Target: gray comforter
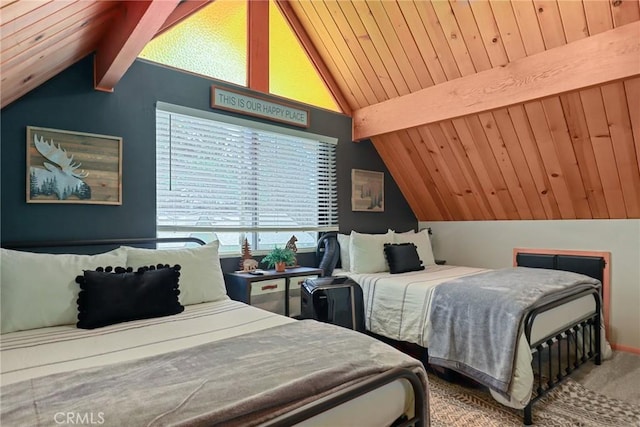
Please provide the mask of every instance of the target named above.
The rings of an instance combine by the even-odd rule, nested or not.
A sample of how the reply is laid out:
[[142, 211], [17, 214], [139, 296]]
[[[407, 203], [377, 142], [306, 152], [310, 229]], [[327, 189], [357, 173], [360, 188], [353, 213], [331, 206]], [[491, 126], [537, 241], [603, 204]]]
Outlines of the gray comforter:
[[433, 291], [429, 321], [430, 327], [428, 335], [429, 350], [429, 362], [456, 370], [497, 391], [508, 397], [513, 374], [518, 339], [523, 328], [523, 319], [527, 312], [542, 304], [582, 290], [600, 286], [600, 282], [587, 276], [570, 272], [532, 268], [518, 267], [491, 271], [452, 280], [438, 285]]
[[419, 362], [370, 337], [345, 329], [312, 321], [300, 321], [179, 351], [123, 363], [46, 376], [1, 387], [0, 398], [2, 402], [0, 424], [10, 426], [50, 426], [70, 415], [74, 418], [107, 426], [210, 425], [241, 426], [254, 425], [357, 381], [395, 367], [405, 367], [418, 370], [426, 390], [426, 378]]

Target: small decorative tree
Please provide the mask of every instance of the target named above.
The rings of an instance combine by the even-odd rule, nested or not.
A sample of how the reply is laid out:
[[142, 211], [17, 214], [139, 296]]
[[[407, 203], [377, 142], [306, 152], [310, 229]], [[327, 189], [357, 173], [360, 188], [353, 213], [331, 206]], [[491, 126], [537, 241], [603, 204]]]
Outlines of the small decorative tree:
[[248, 242], [247, 238], [244, 238], [242, 245], [241, 251], [240, 270], [244, 270], [245, 268], [245, 261], [248, 260], [252, 259], [252, 254], [251, 250], [250, 245]]

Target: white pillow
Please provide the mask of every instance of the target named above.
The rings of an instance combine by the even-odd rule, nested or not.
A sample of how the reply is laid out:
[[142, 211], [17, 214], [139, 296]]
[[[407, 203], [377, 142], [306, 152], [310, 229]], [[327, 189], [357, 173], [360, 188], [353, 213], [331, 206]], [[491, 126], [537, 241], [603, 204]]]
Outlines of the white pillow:
[[77, 298], [80, 286], [75, 282], [76, 277], [83, 274], [83, 270], [93, 270], [98, 267], [117, 266], [124, 266], [126, 262], [125, 254], [114, 251], [95, 255], [47, 254], [1, 249], [0, 255], [1, 333], [77, 323]]
[[350, 235], [346, 234], [342, 234], [338, 233], [337, 238], [340, 248], [341, 269], [347, 271], [351, 271], [350, 262], [350, 258], [349, 254], [350, 248]]
[[350, 262], [351, 272], [358, 273], [372, 273], [388, 271], [389, 269], [384, 253], [384, 243], [393, 243], [394, 240], [393, 233], [389, 232], [382, 234], [363, 234], [352, 231], [350, 237]]
[[129, 247], [123, 247], [127, 254], [127, 265], [135, 270], [142, 266], [165, 264], [172, 266], [176, 264], [181, 265], [179, 284], [180, 293], [179, 297], [181, 304], [186, 305], [228, 299], [218, 253], [219, 241], [215, 240], [209, 244], [193, 248], [177, 249], [148, 249]]
[[403, 233], [394, 233], [394, 239], [395, 243], [414, 243], [417, 248], [418, 256], [425, 266], [437, 264], [435, 262], [430, 239], [427, 230], [417, 232], [411, 231]]

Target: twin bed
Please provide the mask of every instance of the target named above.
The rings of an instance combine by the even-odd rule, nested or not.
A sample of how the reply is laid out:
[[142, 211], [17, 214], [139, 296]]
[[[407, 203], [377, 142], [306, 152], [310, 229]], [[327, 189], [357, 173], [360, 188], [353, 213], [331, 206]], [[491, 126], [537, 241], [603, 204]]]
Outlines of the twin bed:
[[[6, 425], [41, 425], [95, 423], [106, 426], [135, 425], [402, 425], [429, 425], [426, 372], [420, 362], [371, 337], [346, 329], [309, 320], [298, 321], [230, 300], [226, 296], [213, 301], [185, 304], [182, 313], [122, 322], [92, 329], [79, 329], [72, 323], [20, 330], [20, 315], [13, 306], [14, 322], [3, 316], [3, 333], [1, 337], [1, 424]], [[50, 272], [63, 265], [69, 270], [69, 259], [55, 267], [57, 255], [28, 255], [2, 249], [2, 309], [20, 301], [20, 285], [30, 289], [38, 268]], [[128, 259], [156, 257], [171, 252], [169, 259], [182, 256], [181, 278], [184, 282], [182, 301], [194, 302], [204, 298], [196, 296], [209, 290], [191, 286], [193, 257], [215, 264], [217, 253], [208, 246], [191, 249], [186, 258], [180, 250], [155, 250], [129, 251]], [[20, 307], [34, 317], [47, 317], [38, 295], [32, 294], [32, 305]], [[19, 283], [16, 271], [24, 258], [33, 266], [23, 277], [28, 283]], [[83, 271], [65, 271], [72, 280]], [[43, 282], [40, 296], [48, 293]]]
[[[422, 349], [422, 360], [463, 373], [489, 388], [493, 397], [502, 404], [524, 410], [524, 424], [532, 424], [532, 404], [586, 360], [594, 360], [597, 365], [611, 351], [606, 341], [601, 320], [601, 285], [599, 280], [570, 272], [518, 267], [514, 269], [491, 271], [486, 269], [435, 264], [427, 232], [394, 233], [390, 231], [380, 235], [359, 234], [326, 236], [324, 240], [342, 240], [337, 245], [327, 242], [322, 264], [336, 265], [338, 252], [342, 259], [341, 268], [334, 271], [333, 275], [346, 275], [359, 284], [363, 290], [365, 327], [372, 334], [403, 346], [406, 342]], [[426, 269], [410, 268], [399, 274], [389, 273], [395, 269], [388, 256], [389, 268], [380, 263], [377, 254], [383, 251], [383, 242], [414, 243], [420, 259], [425, 261]], [[502, 305], [515, 305], [521, 313], [498, 311]], [[546, 291], [550, 294], [539, 299]]]

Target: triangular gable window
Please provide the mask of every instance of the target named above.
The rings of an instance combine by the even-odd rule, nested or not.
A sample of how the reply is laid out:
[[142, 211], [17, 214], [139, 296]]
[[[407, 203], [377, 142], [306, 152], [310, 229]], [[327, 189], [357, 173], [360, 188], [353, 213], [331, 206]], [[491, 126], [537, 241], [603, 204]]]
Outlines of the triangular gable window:
[[280, 11], [273, 1], [270, 1], [270, 7], [269, 62], [270, 66], [269, 77], [269, 87], [270, 93], [320, 107], [336, 111], [341, 111], [333, 97], [321, 79], [315, 67], [311, 62]]
[[[217, 0], [150, 41], [138, 57], [144, 59], [187, 71], [247, 87], [247, 2], [235, 0]], [[341, 111], [276, 5], [270, 0], [269, 14], [270, 24], [269, 81], [270, 93], [329, 110]]]

